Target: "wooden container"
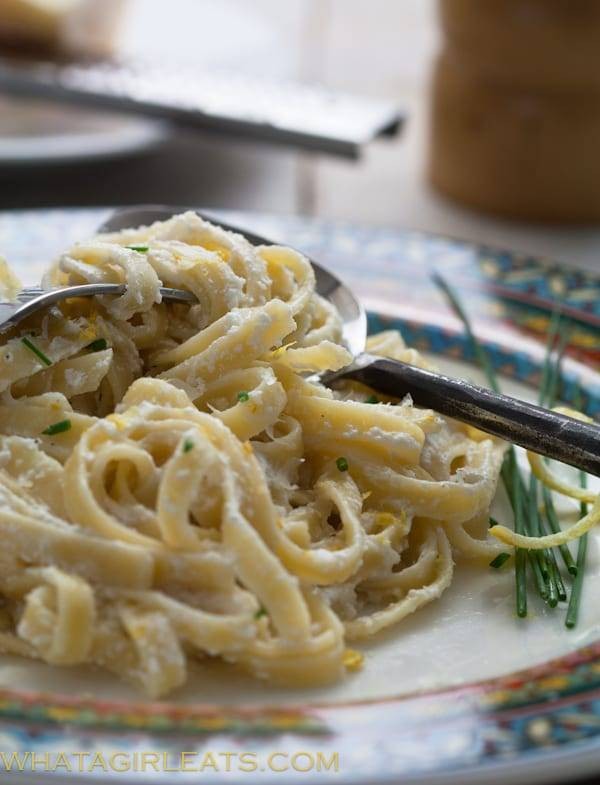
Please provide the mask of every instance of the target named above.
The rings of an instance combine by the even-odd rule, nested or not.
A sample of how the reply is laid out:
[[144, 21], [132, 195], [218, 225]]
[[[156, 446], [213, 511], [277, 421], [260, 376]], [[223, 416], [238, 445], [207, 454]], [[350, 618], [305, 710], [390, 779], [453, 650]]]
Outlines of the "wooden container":
[[441, 26], [449, 47], [460, 52], [473, 68], [514, 85], [581, 88], [585, 86], [600, 86], [600, 2], [596, 0], [441, 0], [439, 7]]
[[472, 207], [514, 218], [555, 222], [584, 223], [600, 221], [600, 3], [596, 0], [440, 0], [444, 45], [435, 65], [433, 76], [429, 176], [437, 190]]
[[0, 46], [18, 50], [24, 50], [34, 55], [59, 54], [92, 57], [105, 57], [113, 53], [116, 32], [126, 0], [0, 0]]

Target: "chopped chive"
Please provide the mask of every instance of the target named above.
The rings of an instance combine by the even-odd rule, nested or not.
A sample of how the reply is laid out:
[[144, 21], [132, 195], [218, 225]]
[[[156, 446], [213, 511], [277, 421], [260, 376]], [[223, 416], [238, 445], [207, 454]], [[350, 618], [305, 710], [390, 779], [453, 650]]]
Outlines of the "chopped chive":
[[98, 338], [90, 343], [85, 348], [91, 352], [95, 352], [102, 351], [106, 349], [108, 345], [106, 339], [102, 338]]
[[254, 618], [257, 620], [267, 615], [267, 610], [262, 606], [254, 613]]
[[143, 245], [129, 245], [125, 247], [127, 248], [140, 253], [147, 253], [149, 250], [149, 246]]
[[42, 432], [43, 435], [47, 435], [52, 436], [61, 433], [65, 432], [71, 429], [72, 424], [70, 419], [66, 419], [55, 423], [49, 426], [44, 430]]
[[194, 447], [194, 443], [192, 439], [188, 438], [186, 438], [183, 443], [183, 445], [182, 449], [183, 453], [187, 453], [193, 449]]
[[237, 395], [237, 400], [240, 402], [245, 402], [249, 400], [249, 393], [246, 391], [239, 391]]
[[504, 565], [510, 558], [510, 553], [502, 552], [495, 557], [489, 564], [489, 566], [498, 569]]
[[370, 395], [366, 400], [365, 402], [369, 404], [376, 404], [380, 402], [378, 398], [374, 395]]
[[52, 362], [30, 339], [26, 337], [22, 337], [21, 340], [24, 345], [32, 352], [47, 366], [51, 366]]
[[348, 460], [344, 457], [340, 457], [336, 459], [336, 465], [339, 471], [342, 472], [348, 471], [349, 467]]

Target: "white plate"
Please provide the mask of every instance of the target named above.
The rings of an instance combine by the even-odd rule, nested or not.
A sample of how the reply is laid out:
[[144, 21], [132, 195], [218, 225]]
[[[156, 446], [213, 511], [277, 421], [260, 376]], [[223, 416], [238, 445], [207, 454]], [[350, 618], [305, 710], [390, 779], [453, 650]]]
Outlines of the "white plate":
[[[329, 688], [302, 693], [271, 689], [219, 664], [203, 661], [195, 666], [188, 685], [160, 703], [150, 703], [113, 678], [88, 668], [60, 669], [7, 657], [0, 658], [0, 751], [57, 755], [61, 753], [125, 753], [131, 762], [143, 752], [216, 754], [220, 769], [184, 774], [133, 771], [111, 774], [100, 769], [69, 773], [68, 782], [119, 782], [135, 784], [152, 782], [257, 783], [279, 779], [310, 783], [447, 785], [549, 782], [597, 771], [600, 754], [600, 607], [595, 600], [600, 572], [600, 529], [591, 533], [580, 627], [570, 633], [563, 627], [564, 607], [550, 613], [532, 596], [527, 620], [514, 618], [514, 572], [459, 568], [455, 581], [442, 598], [390, 633], [366, 645], [364, 670]], [[436, 313], [416, 321], [417, 259], [435, 259], [441, 239], [399, 232], [367, 237], [365, 231], [306, 221], [294, 229], [282, 218], [272, 218], [269, 234], [311, 251], [318, 260], [325, 259], [367, 296], [386, 290], [389, 302], [403, 303], [396, 318], [379, 317], [379, 328], [399, 326], [423, 349], [438, 347], [437, 364], [446, 372], [482, 380], [476, 369], [462, 360], [464, 353], [452, 330], [435, 323]], [[0, 214], [0, 247], [28, 283], [37, 277], [43, 261], [77, 237], [86, 237], [105, 216], [105, 211], [31, 211]], [[506, 393], [532, 398], [532, 389], [521, 381], [535, 382], [543, 349], [496, 324], [494, 333], [499, 349], [493, 353], [497, 368], [515, 378], [503, 380]], [[454, 258], [453, 276], [460, 281], [459, 251], [470, 281], [478, 270], [493, 263], [523, 275], [521, 260], [510, 254], [444, 240], [443, 255], [448, 269]], [[339, 771], [269, 772], [267, 762], [272, 753], [292, 755], [301, 751], [313, 755], [339, 753]], [[255, 752], [261, 764], [252, 777], [236, 768], [226, 773], [222, 753]], [[600, 379], [588, 362], [587, 388], [596, 406]], [[493, 510], [502, 521], [510, 514], [500, 492]], [[590, 277], [583, 289], [595, 304], [598, 279]], [[405, 286], [411, 275], [412, 310], [406, 319]], [[549, 269], [535, 260], [536, 278], [544, 282]], [[26, 783], [42, 782], [46, 773], [28, 771]], [[65, 772], [58, 770], [53, 781], [66, 782]], [[581, 369], [566, 366], [564, 376]]]

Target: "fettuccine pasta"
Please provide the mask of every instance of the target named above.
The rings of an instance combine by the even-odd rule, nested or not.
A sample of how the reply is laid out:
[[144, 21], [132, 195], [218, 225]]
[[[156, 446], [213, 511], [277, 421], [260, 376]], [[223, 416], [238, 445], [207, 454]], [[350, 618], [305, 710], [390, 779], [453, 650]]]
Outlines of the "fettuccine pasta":
[[[0, 364], [0, 651], [63, 666], [89, 663], [112, 671], [155, 698], [185, 683], [190, 658], [218, 657], [263, 679], [295, 685], [332, 682], [358, 659], [346, 647], [395, 624], [440, 596], [452, 581], [455, 554], [490, 561], [502, 546], [488, 536], [489, 508], [494, 495], [503, 451], [499, 442], [404, 400], [375, 400], [371, 391], [351, 383], [332, 392], [317, 381], [314, 373], [342, 368], [351, 358], [342, 341], [340, 317], [315, 291], [313, 268], [300, 253], [280, 246], [253, 247], [244, 239], [188, 213], [152, 226], [94, 238], [65, 252], [46, 276], [45, 286], [118, 281], [129, 285], [124, 296], [71, 300], [31, 319], [3, 337]], [[425, 361], [393, 331], [371, 337], [368, 350], [421, 365]], [[160, 285], [188, 290], [198, 299], [194, 306], [161, 302]], [[5, 291], [15, 291], [14, 279], [4, 266]]]

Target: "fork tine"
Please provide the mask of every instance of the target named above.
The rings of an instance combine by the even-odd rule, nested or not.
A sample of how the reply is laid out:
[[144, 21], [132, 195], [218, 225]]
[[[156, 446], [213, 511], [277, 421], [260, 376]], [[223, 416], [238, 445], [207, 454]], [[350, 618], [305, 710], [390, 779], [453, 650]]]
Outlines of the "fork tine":
[[[3, 312], [0, 312], [0, 334], [37, 311], [51, 306], [62, 300], [72, 297], [89, 297], [107, 295], [122, 295], [126, 290], [126, 284], [106, 283], [99, 284], [85, 284], [46, 290], [39, 287], [28, 287], [20, 292], [15, 303], [7, 304]], [[197, 304], [198, 300], [192, 292], [166, 287], [161, 287], [160, 291], [165, 300], [190, 304]]]

